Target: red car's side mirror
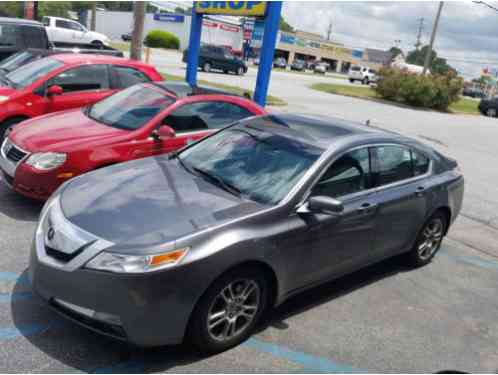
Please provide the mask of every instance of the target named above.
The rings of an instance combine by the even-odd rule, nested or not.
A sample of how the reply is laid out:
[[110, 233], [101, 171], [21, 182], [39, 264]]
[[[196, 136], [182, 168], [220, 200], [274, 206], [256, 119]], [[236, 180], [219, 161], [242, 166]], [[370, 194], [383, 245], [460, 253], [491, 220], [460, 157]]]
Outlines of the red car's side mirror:
[[165, 139], [172, 138], [176, 137], [176, 133], [174, 129], [167, 125], [161, 125], [160, 127], [153, 132], [154, 136], [159, 139]]
[[48, 96], [53, 96], [62, 95], [63, 93], [63, 89], [62, 87], [57, 85], [53, 85], [48, 88], [47, 93]]

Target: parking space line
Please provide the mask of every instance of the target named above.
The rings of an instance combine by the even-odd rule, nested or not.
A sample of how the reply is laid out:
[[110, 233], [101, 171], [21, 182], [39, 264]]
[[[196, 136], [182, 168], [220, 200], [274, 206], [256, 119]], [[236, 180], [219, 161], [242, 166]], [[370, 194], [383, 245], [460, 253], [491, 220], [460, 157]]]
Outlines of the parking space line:
[[241, 345], [267, 353], [279, 358], [285, 359], [300, 365], [303, 366], [306, 372], [346, 373], [364, 373], [368, 371], [356, 369], [346, 365], [338, 364], [326, 358], [312, 355], [303, 352], [295, 351], [286, 347], [276, 344], [259, 340], [254, 338], [249, 339]]
[[498, 270], [498, 261], [490, 260], [475, 256], [469, 256], [452, 254], [447, 249], [441, 249], [439, 253], [448, 257], [458, 262], [463, 263], [469, 264], [483, 268], [490, 269]]

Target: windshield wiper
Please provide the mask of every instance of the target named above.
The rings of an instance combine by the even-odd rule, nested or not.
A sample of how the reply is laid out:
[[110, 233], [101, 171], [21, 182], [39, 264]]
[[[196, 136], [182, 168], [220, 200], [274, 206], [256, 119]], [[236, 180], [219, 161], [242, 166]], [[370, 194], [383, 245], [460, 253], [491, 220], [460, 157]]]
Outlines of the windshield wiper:
[[207, 171], [201, 168], [195, 167], [193, 167], [193, 170], [211, 180], [216, 182], [218, 186], [219, 186], [224, 190], [238, 197], [242, 197], [242, 192], [236, 187], [228, 183], [218, 176]]
[[176, 152], [172, 152], [172, 153], [168, 155], [168, 160], [177, 159], [180, 165], [188, 172], [195, 175], [194, 171], [188, 166], [186, 164], [179, 156], [179, 152], [178, 151]]

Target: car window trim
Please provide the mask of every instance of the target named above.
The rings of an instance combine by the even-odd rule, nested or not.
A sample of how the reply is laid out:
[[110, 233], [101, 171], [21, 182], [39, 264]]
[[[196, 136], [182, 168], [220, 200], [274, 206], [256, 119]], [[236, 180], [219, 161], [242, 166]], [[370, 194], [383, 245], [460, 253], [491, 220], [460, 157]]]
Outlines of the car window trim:
[[[296, 209], [303, 205], [308, 200], [311, 193], [312, 189], [333, 163], [346, 154], [362, 148], [369, 148], [369, 153], [371, 173], [374, 173], [377, 168], [377, 156], [372, 154], [370, 148], [385, 146], [395, 146], [408, 148], [410, 151], [414, 148], [403, 144], [393, 143], [373, 143], [371, 144], [356, 146], [345, 151], [340, 154], [328, 163], [310, 185], [310, 186], [303, 195], [303, 199], [300, 199], [294, 208]], [[433, 166], [433, 161], [425, 152], [421, 154], [426, 155], [429, 160], [429, 164], [427, 172], [422, 175], [415, 176], [388, 184], [345, 195], [335, 198], [346, 204], [347, 203], [360, 197], [378, 193], [379, 191], [411, 183], [427, 177], [432, 174]], [[299, 181], [295, 188], [299, 189], [303, 184], [304, 186], [306, 180], [301, 184]], [[287, 201], [287, 198], [292, 194], [294, 189], [292, 189], [289, 193], [288, 197], [284, 198], [282, 202]], [[320, 168], [321, 163], [316, 167]], [[318, 164], [320, 159], [316, 160]], [[324, 155], [329, 153], [324, 153]]]
[[107, 71], [108, 87], [106, 88], [83, 90], [65, 92], [61, 95], [67, 95], [83, 93], [99, 93], [105, 91], [116, 90], [111, 86], [112, 80], [111, 75], [112, 73], [110, 69], [110, 64], [106, 63], [97, 63], [99, 64], [81, 65], [71, 67], [57, 74], [46, 81], [45, 82], [46, 87], [50, 87], [49, 85], [50, 81], [54, 79], [59, 75], [67, 72], [71, 70], [79, 69], [90, 66], [94, 67], [95, 66], [104, 66]]

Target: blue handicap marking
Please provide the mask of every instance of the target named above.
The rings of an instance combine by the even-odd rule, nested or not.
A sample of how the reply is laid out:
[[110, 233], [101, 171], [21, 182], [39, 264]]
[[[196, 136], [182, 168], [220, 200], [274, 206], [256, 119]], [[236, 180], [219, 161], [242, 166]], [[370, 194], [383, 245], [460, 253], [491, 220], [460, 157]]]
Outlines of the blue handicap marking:
[[251, 338], [242, 344], [243, 346], [263, 352], [267, 353], [279, 358], [285, 359], [302, 366], [306, 372], [348, 373], [364, 373], [367, 371], [357, 369], [349, 366], [336, 363], [327, 358], [313, 355], [298, 351], [293, 350], [280, 345], [259, 340], [254, 338]]
[[460, 255], [454, 254], [445, 249], [441, 249], [439, 253], [449, 257], [457, 262], [469, 264], [479, 267], [487, 269], [498, 270], [498, 261], [483, 258], [475, 256], [470, 256]]
[[[7, 303], [30, 299], [34, 297], [34, 296], [30, 289], [29, 285], [29, 281], [26, 273], [20, 275], [14, 272], [0, 272], [0, 303]], [[13, 291], [16, 286], [19, 290], [15, 292]]]

